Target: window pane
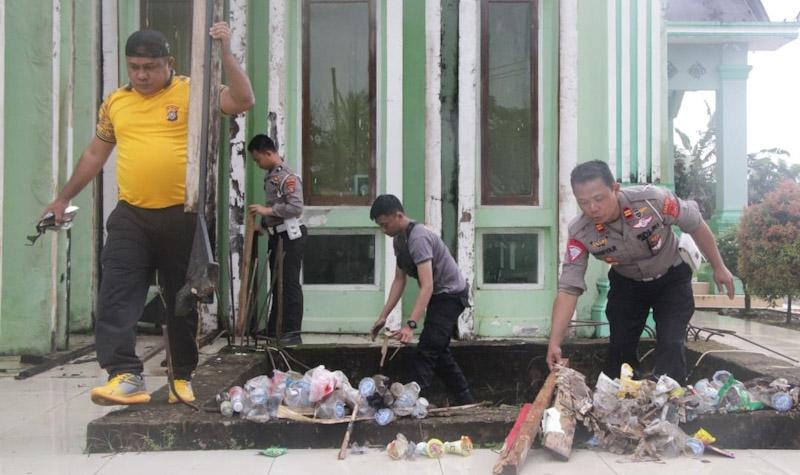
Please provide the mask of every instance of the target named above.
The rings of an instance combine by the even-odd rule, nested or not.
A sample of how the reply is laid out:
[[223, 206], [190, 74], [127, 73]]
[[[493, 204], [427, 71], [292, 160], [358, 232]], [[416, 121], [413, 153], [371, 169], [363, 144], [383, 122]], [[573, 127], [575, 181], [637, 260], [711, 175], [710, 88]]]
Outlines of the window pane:
[[305, 248], [303, 261], [303, 284], [364, 284], [371, 285], [375, 283], [375, 235], [309, 235]]
[[532, 195], [533, 191], [531, 179], [532, 155], [531, 84], [531, 5], [527, 3], [489, 3], [488, 14], [488, 91], [486, 109], [488, 115], [485, 137], [488, 141], [488, 157], [483, 158], [489, 160], [488, 192], [489, 198], [510, 195]]
[[189, 0], [145, 0], [142, 4], [142, 12], [143, 28], [155, 29], [163, 33], [169, 41], [172, 55], [176, 58], [175, 65], [175, 70], [177, 74], [189, 76], [191, 71], [192, 4]]
[[515, 283], [534, 284], [538, 283], [538, 234], [484, 234], [483, 239], [483, 283], [488, 284], [506, 284]]
[[370, 199], [371, 147], [370, 137], [371, 129], [369, 65], [369, 6], [367, 2], [346, 3], [324, 2], [311, 2], [308, 9], [308, 78], [307, 91], [308, 109], [306, 147], [306, 158], [309, 162], [311, 203], [315, 202], [314, 197], [364, 197], [364, 202]]

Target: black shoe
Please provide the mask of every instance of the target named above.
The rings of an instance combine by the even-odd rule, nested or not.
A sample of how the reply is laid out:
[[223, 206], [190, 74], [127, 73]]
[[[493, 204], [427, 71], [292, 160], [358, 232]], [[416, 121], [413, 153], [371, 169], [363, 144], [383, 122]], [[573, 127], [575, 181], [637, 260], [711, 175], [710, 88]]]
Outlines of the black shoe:
[[290, 335], [285, 335], [280, 338], [279, 341], [280, 346], [286, 347], [287, 346], [294, 346], [302, 344], [302, 337], [298, 334], [292, 334]]

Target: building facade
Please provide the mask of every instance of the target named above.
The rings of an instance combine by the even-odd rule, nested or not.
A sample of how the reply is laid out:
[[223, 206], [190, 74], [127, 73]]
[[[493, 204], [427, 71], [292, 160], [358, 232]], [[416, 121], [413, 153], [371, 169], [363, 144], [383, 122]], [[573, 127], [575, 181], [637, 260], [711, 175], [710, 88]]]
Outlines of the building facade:
[[[579, 213], [569, 185], [569, 172], [578, 162], [605, 159], [623, 184], [672, 183], [670, 92], [671, 77], [670, 34], [682, 39], [705, 37], [700, 31], [679, 32], [669, 20], [672, 6], [661, 0], [227, 0], [224, 11], [234, 31], [232, 46], [253, 81], [257, 105], [245, 115], [226, 118], [220, 155], [215, 228], [217, 257], [222, 269], [219, 298], [203, 322], [207, 329], [216, 325], [217, 314], [226, 319], [237, 302], [246, 204], [263, 202], [262, 173], [245, 155], [246, 140], [259, 132], [272, 135], [289, 166], [303, 175], [309, 237], [302, 276], [305, 293], [304, 332], [366, 333], [380, 311], [396, 268], [391, 243], [369, 219], [369, 206], [376, 195], [390, 192], [400, 197], [410, 217], [439, 231], [471, 285], [474, 306], [461, 316], [462, 335], [501, 337], [546, 336], [569, 221]], [[0, 0], [0, 90], [5, 95], [0, 108], [0, 175], [2, 258], [0, 262], [0, 353], [45, 353], [64, 346], [69, 331], [89, 331], [92, 325], [104, 221], [116, 202], [113, 156], [101, 176], [74, 201], [82, 209], [70, 233], [49, 234], [33, 247], [23, 245], [39, 214], [63, 183], [93, 134], [97, 107], [104, 96], [127, 81], [122, 48], [129, 33], [146, 26], [164, 31], [173, 45], [179, 73], [189, 74], [193, 2], [189, 0], [52, 0], [31, 2]], [[593, 261], [586, 279], [590, 289], [580, 300], [577, 318], [590, 318], [607, 265]], [[762, 37], [794, 38], [798, 25], [776, 25], [761, 21]], [[710, 63], [725, 80], [737, 74], [722, 62]], [[750, 46], [745, 40], [717, 35], [716, 44]], [[401, 303], [405, 314], [412, 306], [417, 289], [408, 289]], [[723, 151], [723, 160], [745, 160], [746, 150]], [[732, 171], [728, 184], [742, 178]], [[259, 248], [262, 263], [266, 254], [263, 243]], [[761, 4], [743, 0], [736, 5]]]

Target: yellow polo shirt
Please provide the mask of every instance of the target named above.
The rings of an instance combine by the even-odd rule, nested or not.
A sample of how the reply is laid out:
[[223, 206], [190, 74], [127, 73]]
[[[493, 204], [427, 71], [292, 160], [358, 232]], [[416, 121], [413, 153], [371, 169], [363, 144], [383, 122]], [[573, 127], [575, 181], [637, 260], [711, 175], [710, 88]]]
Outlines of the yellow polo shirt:
[[184, 76], [174, 76], [166, 88], [152, 96], [144, 96], [131, 88], [125, 87], [118, 89], [109, 95], [100, 107], [96, 132], [97, 138], [117, 145], [116, 173], [119, 189], [119, 199], [141, 208], [156, 209], [184, 203], [188, 132], [189, 78]]

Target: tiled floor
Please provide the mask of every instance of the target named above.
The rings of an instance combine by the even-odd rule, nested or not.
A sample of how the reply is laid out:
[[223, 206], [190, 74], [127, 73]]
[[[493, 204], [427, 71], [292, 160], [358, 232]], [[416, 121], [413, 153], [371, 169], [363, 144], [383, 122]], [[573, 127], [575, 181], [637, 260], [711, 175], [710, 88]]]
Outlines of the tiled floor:
[[[226, 475], [283, 474], [379, 474], [383, 475], [406, 474], [489, 474], [497, 458], [494, 452], [482, 448], [469, 457], [449, 455], [439, 460], [392, 461], [378, 448], [364, 455], [350, 455], [344, 462], [336, 459], [337, 450], [292, 450], [282, 457], [271, 459], [249, 450], [140, 453], [128, 453], [109, 455], [84, 455], [86, 424], [112, 409], [93, 405], [88, 398], [88, 389], [106, 379], [90, 356], [83, 363], [62, 366], [23, 381], [15, 381], [9, 372], [0, 374], [0, 474], [107, 474], [111, 475], [204, 474]], [[626, 458], [603, 452], [575, 450], [569, 462], [556, 461], [541, 450], [532, 450], [521, 473], [530, 475], [561, 474], [603, 475], [608, 474], [652, 475], [665, 474], [800, 474], [800, 451], [736, 451], [737, 458], [733, 460], [712, 456], [673, 459], [662, 463], [633, 463]], [[800, 351], [793, 342], [795, 333], [783, 329], [746, 322], [699, 311], [694, 321], [697, 325], [728, 328], [759, 341], [768, 341], [778, 349], [800, 359]], [[146, 365], [147, 386], [152, 391], [165, 384], [165, 378], [159, 365], [164, 356], [156, 355]], [[343, 343], [363, 342], [364, 338], [344, 336], [336, 340]], [[142, 338], [142, 348], [157, 338]], [[1, 363], [6, 369], [12, 362], [5, 358]], [[321, 337], [311, 336], [307, 341], [316, 343]], [[723, 343], [736, 344], [726, 338]], [[203, 351], [213, 353], [213, 347]]]

